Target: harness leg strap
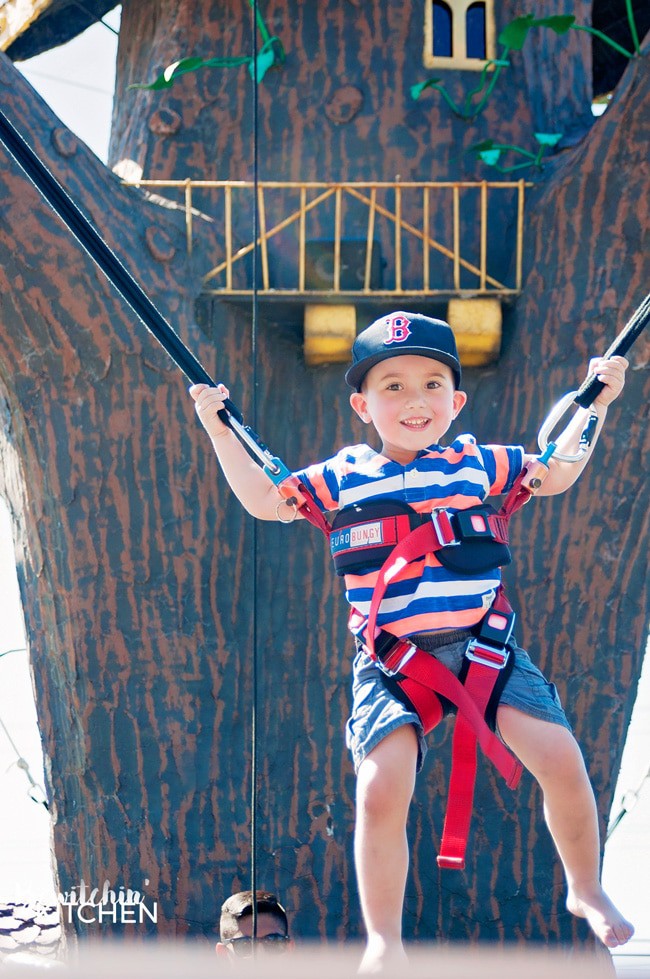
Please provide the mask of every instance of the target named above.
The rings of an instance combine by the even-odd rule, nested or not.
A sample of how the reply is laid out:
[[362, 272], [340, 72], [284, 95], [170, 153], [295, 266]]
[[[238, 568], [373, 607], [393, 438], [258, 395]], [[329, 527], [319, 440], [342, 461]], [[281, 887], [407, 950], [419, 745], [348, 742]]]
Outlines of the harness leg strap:
[[511, 788], [515, 788], [521, 776], [522, 766], [489, 727], [485, 719], [490, 704], [498, 695], [505, 673], [503, 669], [510, 652], [476, 641], [462, 682], [435, 657], [403, 641], [396, 644], [386, 659], [398, 668], [387, 683], [396, 683], [420, 717], [426, 734], [441, 720], [443, 710], [437, 695], [441, 695], [458, 707], [453, 739], [452, 762], [447, 809], [438, 859], [440, 868], [463, 870], [472, 811], [477, 763], [477, 741]]
[[[465, 865], [465, 855], [473, 805], [477, 764], [477, 735], [466, 715], [459, 711], [455, 724], [452, 745], [452, 766], [449, 784], [447, 808], [437, 863], [442, 868], [463, 870]], [[495, 681], [495, 669], [472, 662], [463, 686], [482, 714], [486, 713]], [[521, 764], [510, 755], [510, 760], [514, 762], [506, 779], [508, 786], [514, 788], [518, 782], [522, 771]], [[504, 745], [493, 735], [500, 745]]]
[[490, 730], [477, 704], [464, 685], [442, 664], [436, 658], [417, 649], [415, 654], [400, 669], [400, 673], [445, 697], [458, 707], [459, 715], [456, 724], [462, 715], [466, 718], [484, 753], [491, 760], [510, 788], [515, 788], [519, 781], [522, 769], [521, 764], [497, 736]]

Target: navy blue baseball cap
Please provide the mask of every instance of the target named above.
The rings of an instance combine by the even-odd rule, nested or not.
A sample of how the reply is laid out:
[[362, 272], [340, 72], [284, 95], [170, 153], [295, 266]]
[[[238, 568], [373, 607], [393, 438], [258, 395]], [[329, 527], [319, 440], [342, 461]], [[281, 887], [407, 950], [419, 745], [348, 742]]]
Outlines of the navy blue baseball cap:
[[431, 318], [421, 314], [398, 311], [379, 318], [357, 336], [352, 348], [353, 364], [346, 372], [345, 379], [349, 386], [359, 391], [364, 378], [374, 365], [386, 359], [401, 355], [417, 355], [431, 358], [450, 366], [454, 375], [456, 389], [461, 385], [461, 368], [454, 335], [450, 326], [444, 321]]

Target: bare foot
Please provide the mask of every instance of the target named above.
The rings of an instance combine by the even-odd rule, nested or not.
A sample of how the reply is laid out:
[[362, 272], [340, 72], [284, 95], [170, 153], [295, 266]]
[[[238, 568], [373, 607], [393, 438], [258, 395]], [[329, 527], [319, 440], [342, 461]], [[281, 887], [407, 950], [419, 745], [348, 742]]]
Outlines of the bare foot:
[[395, 974], [395, 968], [409, 964], [405, 951], [401, 942], [394, 944], [389, 944], [378, 938], [368, 941], [363, 957], [358, 970], [358, 975], [370, 975]]
[[586, 919], [597, 938], [608, 948], [614, 948], [624, 944], [634, 935], [634, 928], [631, 923], [626, 920], [599, 885], [586, 888], [579, 887], [569, 888], [566, 904], [568, 910], [575, 915]]

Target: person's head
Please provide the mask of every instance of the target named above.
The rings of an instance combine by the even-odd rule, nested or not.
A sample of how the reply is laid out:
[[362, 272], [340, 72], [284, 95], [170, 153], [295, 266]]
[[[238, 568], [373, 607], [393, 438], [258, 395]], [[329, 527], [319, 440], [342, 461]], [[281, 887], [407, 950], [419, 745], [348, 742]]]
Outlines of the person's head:
[[447, 323], [420, 314], [397, 312], [378, 319], [358, 336], [353, 346], [353, 363], [346, 373], [346, 381], [354, 390], [349, 402], [364, 423], [372, 423], [382, 439], [383, 452], [398, 461], [410, 461], [420, 450], [440, 441], [466, 402], [466, 394], [460, 390], [461, 368], [453, 332]]
[[[238, 957], [246, 957], [252, 955], [252, 940], [254, 923], [253, 908], [253, 893], [249, 890], [234, 893], [222, 905], [220, 919], [220, 941], [216, 947], [218, 954], [228, 954]], [[281, 952], [287, 950], [292, 944], [289, 934], [288, 921], [286, 912], [274, 894], [263, 890], [256, 890], [257, 921], [256, 942], [256, 951], [269, 952]]]

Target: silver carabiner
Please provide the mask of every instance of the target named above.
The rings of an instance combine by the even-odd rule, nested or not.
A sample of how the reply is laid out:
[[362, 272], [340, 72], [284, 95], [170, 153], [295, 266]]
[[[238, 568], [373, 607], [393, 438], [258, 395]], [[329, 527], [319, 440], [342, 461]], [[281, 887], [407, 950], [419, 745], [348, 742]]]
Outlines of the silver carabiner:
[[[565, 395], [552, 409], [540, 427], [538, 435], [538, 446], [544, 455], [553, 444], [550, 440], [549, 436], [560, 420], [568, 411], [574, 401], [577, 391], [572, 391]], [[562, 453], [553, 447], [552, 456], [560, 461], [574, 463], [583, 459], [588, 450], [588, 444], [581, 444], [577, 452], [573, 454]]]

